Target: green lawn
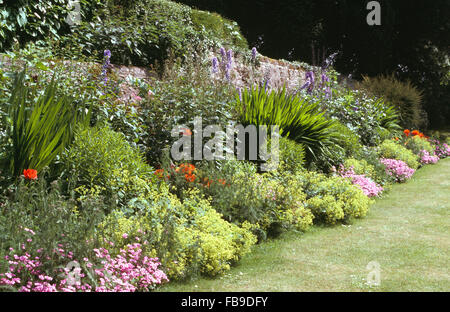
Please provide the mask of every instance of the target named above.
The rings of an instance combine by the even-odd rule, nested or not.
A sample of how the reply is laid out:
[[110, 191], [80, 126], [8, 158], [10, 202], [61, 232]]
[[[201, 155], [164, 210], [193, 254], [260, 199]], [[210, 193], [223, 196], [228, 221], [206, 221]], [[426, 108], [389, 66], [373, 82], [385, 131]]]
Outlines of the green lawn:
[[[260, 244], [235, 267], [225, 275], [214, 279], [200, 278], [184, 283], [169, 283], [159, 291], [287, 291], [291, 292], [308, 291], [450, 291], [449, 261], [450, 257], [450, 221], [449, 217], [450, 201], [450, 159], [445, 159], [434, 165], [428, 165], [418, 170], [409, 182], [402, 184], [397, 184], [372, 206], [368, 215], [348, 226], [343, 225], [321, 228], [316, 227], [305, 234], [287, 233], [280, 238]], [[380, 286], [370, 286], [366, 284], [368, 272], [366, 265], [373, 260], [379, 263], [381, 280]]]

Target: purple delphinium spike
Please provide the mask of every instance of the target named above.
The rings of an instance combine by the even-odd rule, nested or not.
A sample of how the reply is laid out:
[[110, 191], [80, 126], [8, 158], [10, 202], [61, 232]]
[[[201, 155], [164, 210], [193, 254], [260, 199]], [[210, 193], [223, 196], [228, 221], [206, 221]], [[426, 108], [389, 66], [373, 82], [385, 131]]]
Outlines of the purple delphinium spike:
[[242, 93], [241, 88], [238, 87], [237, 89], [238, 91], [240, 101], [242, 101]]
[[325, 88], [324, 92], [327, 99], [331, 94], [331, 89], [328, 83], [330, 82], [330, 80], [324, 72], [321, 76], [322, 79], [321, 84], [321, 88]]
[[217, 73], [218, 69], [218, 59], [215, 57], [213, 57], [212, 60], [212, 69], [213, 73]]
[[256, 59], [257, 54], [257, 50], [256, 47], [253, 47], [252, 50], [252, 61], [255, 61]]
[[230, 50], [228, 50], [227, 55], [227, 63], [230, 63], [231, 64], [233, 57], [233, 52], [230, 48]]
[[221, 65], [224, 66], [225, 64], [226, 56], [226, 52], [224, 48], [222, 48], [224, 47], [220, 48], [221, 60]]
[[230, 73], [231, 67], [231, 63], [227, 63], [225, 69], [225, 75], [227, 80], [229, 81], [230, 79]]
[[110, 65], [110, 60], [111, 54], [110, 50], [104, 50], [104, 61], [102, 69], [102, 77], [105, 87], [107, 84], [108, 79], [107, 75], [107, 71]]
[[299, 89], [302, 90], [306, 88], [308, 93], [311, 93], [314, 87], [314, 74], [312, 71], [308, 71], [307, 73], [306, 71], [305, 78], [306, 81], [305, 84]]

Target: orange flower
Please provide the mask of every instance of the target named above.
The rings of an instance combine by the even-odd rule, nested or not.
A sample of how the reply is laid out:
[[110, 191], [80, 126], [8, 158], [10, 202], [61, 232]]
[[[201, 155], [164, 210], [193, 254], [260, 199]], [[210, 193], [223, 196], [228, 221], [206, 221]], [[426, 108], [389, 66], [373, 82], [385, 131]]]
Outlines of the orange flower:
[[191, 182], [195, 181], [196, 177], [195, 175], [191, 174], [185, 174], [185, 179], [189, 182]]
[[422, 138], [424, 137], [424, 134], [423, 133], [419, 133], [419, 137]]
[[190, 129], [188, 128], [183, 128], [182, 131], [183, 136], [188, 136], [192, 135], [192, 133]]
[[223, 185], [225, 185], [226, 181], [222, 179], [220, 179], [217, 181]]
[[419, 135], [420, 132], [417, 130], [413, 130], [411, 133], [413, 136], [418, 135]]
[[406, 136], [409, 136], [410, 132], [410, 130], [406, 129], [403, 131]]
[[164, 170], [162, 169], [158, 169], [153, 173], [156, 175], [160, 178], [162, 178], [164, 173]]
[[186, 173], [191, 174], [195, 171], [195, 166], [192, 164], [181, 164], [176, 170], [176, 172], [179, 172], [181, 168], [182, 172]]
[[397, 141], [400, 139], [397, 137], [395, 137], [394, 140]]
[[24, 175], [26, 179], [33, 180], [37, 179], [37, 170], [31, 169], [24, 169], [23, 174]]

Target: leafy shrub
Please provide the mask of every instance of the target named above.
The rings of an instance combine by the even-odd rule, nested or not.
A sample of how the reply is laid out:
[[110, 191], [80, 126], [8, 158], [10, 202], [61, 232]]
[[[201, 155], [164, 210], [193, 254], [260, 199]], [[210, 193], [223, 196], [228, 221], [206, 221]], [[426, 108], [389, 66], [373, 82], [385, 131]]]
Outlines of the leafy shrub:
[[147, 134], [142, 137], [142, 144], [146, 146], [146, 156], [149, 162], [159, 164], [163, 149], [172, 145], [178, 139], [171, 136], [172, 129], [177, 126], [183, 126], [193, 130], [193, 117], [201, 117], [203, 126], [210, 125], [218, 125], [224, 128], [232, 116], [232, 104], [230, 100], [235, 93], [235, 89], [228, 84], [214, 84], [210, 83], [209, 65], [193, 64], [183, 67], [176, 63], [168, 65], [162, 80], [154, 82], [154, 96], [142, 104], [141, 116], [143, 116]]
[[376, 180], [376, 172], [374, 166], [370, 164], [364, 159], [360, 159], [360, 160], [353, 158], [349, 158], [345, 160], [343, 164], [345, 168], [350, 168], [352, 167], [355, 173], [355, 174], [368, 176], [369, 177], [374, 180]]
[[304, 145], [306, 153], [306, 159], [310, 161], [321, 154], [328, 145], [332, 144], [334, 136], [333, 131], [334, 122], [325, 118], [318, 110], [318, 105], [306, 101], [298, 96], [288, 95], [285, 89], [279, 92], [274, 90], [268, 93], [262, 88], [257, 87], [250, 90], [244, 90], [240, 96], [236, 95], [236, 107], [239, 113], [239, 120], [244, 126], [251, 125], [259, 126], [264, 125], [270, 126], [275, 125], [279, 126], [281, 135], [293, 140]]
[[[50, 36], [58, 38], [69, 31], [69, 26], [66, 19], [73, 8], [69, 8], [69, 0], [52, 0], [40, 1], [18, 0], [16, 1], [5, 1], [0, 12], [2, 16], [0, 36], [0, 50], [7, 50], [16, 38], [21, 44], [31, 40], [36, 41], [41, 41], [46, 39]], [[87, 18], [100, 4], [99, 0], [92, 1], [83, 0], [79, 1], [80, 7], [80, 15]]]
[[112, 53], [111, 63], [142, 66], [159, 63], [161, 65], [170, 56], [183, 57], [189, 54], [204, 54], [212, 47], [225, 44], [235, 44], [240, 47], [246, 47], [246, 41], [240, 33], [237, 24], [216, 15], [209, 14], [194, 10], [187, 6], [166, 0], [131, 1], [125, 8], [112, 4], [96, 12], [96, 16], [89, 20], [83, 21], [80, 25], [73, 29], [71, 34], [63, 37], [59, 49], [61, 54], [66, 54], [74, 50], [73, 47], [79, 47], [83, 54], [87, 55], [91, 54], [100, 59], [105, 48], [109, 49]]
[[405, 138], [404, 142], [404, 146], [413, 152], [414, 154], [419, 155], [420, 152], [424, 150], [428, 152], [426, 153], [433, 154], [434, 152], [434, 148], [430, 142], [426, 138], [416, 135], [414, 136]]
[[[196, 182], [183, 182], [191, 187], [197, 189], [210, 198], [212, 207], [222, 214], [227, 221], [237, 224], [250, 224], [253, 232], [257, 235], [259, 240], [264, 240], [268, 236], [275, 237], [285, 230], [293, 228], [300, 231], [305, 231], [312, 223], [312, 215], [303, 206], [304, 195], [299, 185], [289, 186], [294, 184], [288, 179], [289, 171], [285, 171], [283, 180], [268, 174], [257, 174], [255, 165], [245, 161], [228, 160], [220, 161], [217, 165], [205, 163], [196, 168]], [[184, 188], [178, 185], [177, 189]]]
[[207, 38], [214, 38], [223, 46], [240, 47], [238, 48], [247, 49], [248, 47], [247, 40], [241, 35], [239, 27], [237, 23], [224, 18], [218, 14], [205, 11], [195, 10], [191, 10], [191, 17], [193, 24], [194, 29], [198, 31], [203, 31], [207, 33]]
[[365, 77], [360, 86], [364, 88], [375, 95], [381, 97], [386, 101], [393, 104], [399, 111], [401, 123], [402, 127], [423, 127], [427, 125], [427, 118], [425, 113], [422, 108], [422, 93], [414, 86], [409, 81], [405, 82], [400, 81], [392, 75], [389, 76]]
[[[61, 271], [53, 272], [60, 268], [65, 267], [74, 259], [92, 258], [93, 250], [98, 243], [95, 228], [97, 223], [101, 222], [106, 207], [101, 197], [93, 196], [87, 196], [82, 199], [76, 199], [72, 197], [66, 197], [61, 194], [61, 181], [56, 181], [49, 186], [41, 174], [37, 180], [27, 181], [21, 179], [15, 187], [8, 200], [3, 203], [0, 212], [0, 266], [1, 272], [6, 272], [11, 265], [5, 260], [5, 255], [10, 257], [17, 253], [24, 256], [24, 261], [35, 261], [35, 256], [39, 257], [40, 264], [36, 268], [43, 275], [55, 278]], [[17, 275], [25, 285], [29, 276]], [[24, 252], [29, 252], [33, 257], [27, 256]]]
[[333, 90], [333, 97], [321, 103], [322, 108], [326, 111], [326, 115], [334, 119], [338, 120], [349, 129], [359, 136], [360, 143], [367, 145], [377, 145], [382, 139], [382, 135], [387, 135], [383, 132], [395, 132], [399, 130], [398, 119], [398, 115], [393, 106], [386, 103], [381, 99], [372, 96], [372, 97], [361, 91], [350, 90], [343, 88], [337, 88]]
[[279, 150], [280, 154], [279, 158], [280, 164], [279, 170], [285, 171], [293, 173], [303, 169], [305, 164], [305, 151], [303, 145], [284, 137], [279, 137]]
[[255, 242], [255, 237], [246, 229], [227, 222], [210, 206], [209, 202], [201, 197], [197, 191], [191, 191], [185, 194], [183, 203], [174, 195], [168, 193], [168, 188], [162, 184], [160, 189], [139, 198], [140, 209], [128, 216], [122, 211], [115, 210], [103, 223], [100, 228], [107, 239], [115, 243], [115, 249], [137, 239], [144, 241], [151, 256], [158, 256], [170, 277], [177, 278], [183, 278], [194, 272], [198, 272], [209, 275], [216, 275], [224, 272], [244, 254], [249, 252], [250, 248]]
[[316, 160], [314, 164], [316, 168], [327, 173], [333, 166], [337, 166], [342, 163], [348, 157], [356, 157], [360, 154], [362, 147], [359, 141], [358, 135], [344, 125], [337, 121], [334, 128], [336, 137], [335, 140], [335, 145], [331, 146], [327, 149], [325, 149], [323, 154]]
[[70, 175], [76, 177], [78, 186], [86, 186], [87, 188], [98, 186], [104, 189], [104, 194], [111, 196], [116, 195], [122, 204], [133, 195], [132, 188], [142, 180], [147, 180], [152, 178], [153, 169], [145, 163], [142, 155], [138, 149], [131, 146], [125, 139], [123, 134], [112, 131], [108, 126], [102, 126], [100, 125], [92, 128], [88, 127], [81, 127], [76, 130], [74, 141], [63, 156], [62, 162], [66, 165], [66, 175]]
[[392, 140], [385, 140], [379, 147], [379, 153], [380, 157], [390, 159], [395, 159], [403, 161], [412, 169], [417, 169], [419, 165], [418, 156], [416, 155], [405, 147], [399, 144]]
[[305, 208], [309, 209], [313, 213], [315, 222], [323, 222], [329, 224], [333, 224], [339, 221], [346, 222], [351, 218], [356, 218], [365, 216], [369, 208], [371, 202], [369, 198], [365, 195], [361, 189], [353, 185], [348, 179], [335, 176], [329, 177], [323, 174], [305, 171], [295, 176], [299, 184], [303, 186], [303, 189], [307, 196], [306, 199]]

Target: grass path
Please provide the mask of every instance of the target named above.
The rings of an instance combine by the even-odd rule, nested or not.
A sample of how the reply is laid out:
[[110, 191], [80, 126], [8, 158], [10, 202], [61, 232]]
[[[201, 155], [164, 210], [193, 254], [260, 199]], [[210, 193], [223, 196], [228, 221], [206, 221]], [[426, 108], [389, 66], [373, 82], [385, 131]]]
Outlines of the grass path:
[[[214, 279], [200, 278], [184, 283], [170, 283], [160, 291], [282, 291], [294, 292], [307, 291], [450, 291], [450, 217], [450, 159], [446, 158], [435, 165], [428, 165], [418, 170], [409, 182], [402, 184], [397, 184], [382, 198], [377, 200], [366, 217], [355, 222], [349, 226], [342, 225], [331, 227], [315, 228], [305, 234], [287, 233], [280, 238], [260, 244], [235, 267], [225, 275]], [[365, 266], [372, 261], [379, 262], [381, 271], [381, 286], [367, 286], [366, 281], [368, 271]]]

